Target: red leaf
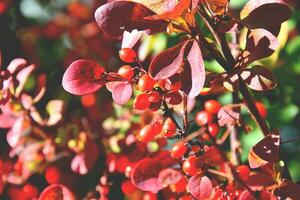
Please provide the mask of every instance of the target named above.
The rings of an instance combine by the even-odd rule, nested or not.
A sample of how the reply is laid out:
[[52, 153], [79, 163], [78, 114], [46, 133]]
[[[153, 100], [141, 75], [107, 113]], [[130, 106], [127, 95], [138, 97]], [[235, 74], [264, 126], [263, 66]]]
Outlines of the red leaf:
[[221, 108], [218, 113], [218, 122], [220, 126], [230, 125], [234, 125], [234, 124], [238, 123], [239, 119], [240, 119], [241, 105], [239, 104], [228, 104], [230, 105], [226, 105]]
[[288, 5], [282, 0], [249, 0], [241, 12], [241, 15], [242, 23], [248, 27], [252, 29], [262, 28], [266, 29], [276, 35], [279, 33], [279, 28], [280, 30], [281, 23], [289, 19], [291, 15], [291, 11]]
[[291, 182], [287, 181], [286, 181], [284, 182], [283, 182], [281, 187], [277, 188], [274, 193], [275, 193], [276, 196], [280, 197], [280, 199], [300, 199], [300, 186]]
[[256, 199], [248, 190], [244, 190], [240, 195], [238, 199], [239, 200], [256, 200]]
[[75, 199], [73, 195], [65, 186], [57, 184], [56, 184], [48, 186], [45, 190], [44, 188], [44, 190], [41, 194], [39, 198], [39, 200], [73, 200]]
[[266, 30], [262, 29], [256, 29], [252, 30], [249, 30], [247, 36], [247, 40], [246, 47], [244, 51], [240, 57], [238, 59], [239, 65], [244, 66], [246, 66], [256, 60], [264, 58], [269, 56], [273, 54], [275, 50], [279, 47], [279, 43], [276, 37], [270, 32]]
[[112, 92], [112, 97], [115, 103], [122, 105], [128, 102], [132, 95], [132, 87], [130, 83], [125, 83], [123, 82], [121, 83], [115, 87], [114, 88]]
[[166, 187], [166, 185], [160, 181], [158, 177], [161, 171], [164, 169], [168, 168], [176, 163], [176, 160], [172, 159], [169, 154], [169, 152], [161, 152], [160, 154], [153, 158], [146, 158], [141, 160], [136, 164], [132, 170], [131, 177], [132, 183], [138, 188], [144, 191], [147, 191], [156, 193], [160, 190]]
[[153, 76], [155, 80], [166, 79], [177, 73], [180, 69], [183, 63], [183, 59], [185, 48], [188, 43], [189, 42], [184, 42], [179, 44], [164, 51], [155, 57], [153, 59], [150, 64], [149, 69], [149, 73]]
[[164, 184], [167, 185], [175, 184], [176, 183], [181, 180], [182, 176], [181, 172], [178, 171], [174, 169], [170, 168], [166, 168], [166, 169], [161, 170], [158, 176], [159, 181]]
[[[196, 40], [194, 40], [192, 46], [188, 55], [187, 58], [189, 65], [185, 65], [183, 75], [183, 77], [185, 81], [182, 81], [182, 83], [183, 91], [191, 98], [198, 96], [204, 85], [205, 81], [205, 70], [204, 63], [201, 51], [199, 46]], [[189, 67], [190, 69], [187, 68]]]
[[146, 0], [131, 0], [131, 1], [143, 4], [145, 6], [150, 9], [154, 12], [158, 14], [161, 14], [173, 10], [177, 3], [177, 1], [175, 0], [150, 0], [152, 1]]
[[280, 138], [280, 134], [278, 129], [276, 129], [273, 131], [258, 143], [251, 149], [249, 154], [248, 156], [249, 164], [251, 168], [257, 168], [262, 166], [270, 162], [274, 162], [278, 161], [279, 157]]
[[172, 20], [176, 20], [180, 17], [190, 8], [191, 4], [191, 0], [180, 0], [177, 5], [171, 11], [157, 15], [152, 15], [154, 16], [147, 17], [147, 19], [161, 19]]
[[66, 71], [63, 77], [62, 84], [65, 90], [75, 95], [85, 95], [96, 91], [102, 87], [105, 83], [105, 82], [106, 81], [102, 80], [101, 76], [104, 72], [104, 68], [96, 63], [96, 62], [90, 60], [86, 60], [82, 59], [83, 60], [78, 60], [72, 63]]
[[116, 38], [120, 38], [122, 35], [124, 30], [131, 31], [135, 29], [143, 31], [144, 30], [151, 34], [165, 30], [167, 23], [161, 20], [155, 20], [157, 21], [143, 19], [148, 16], [155, 15], [155, 13], [143, 5], [138, 3], [125, 1], [114, 1], [105, 4], [97, 9], [95, 13], [95, 17], [97, 22], [99, 26], [104, 32], [112, 37]]
[[198, 200], [205, 200], [209, 198], [213, 190], [213, 186], [211, 181], [207, 176], [195, 175], [189, 179], [188, 186], [188, 188], [192, 196]]
[[267, 91], [275, 88], [277, 85], [276, 77], [274, 75], [270, 70], [263, 66], [255, 66], [249, 69], [245, 69], [241, 74], [241, 76], [246, 83], [248, 87], [254, 90], [259, 91]]

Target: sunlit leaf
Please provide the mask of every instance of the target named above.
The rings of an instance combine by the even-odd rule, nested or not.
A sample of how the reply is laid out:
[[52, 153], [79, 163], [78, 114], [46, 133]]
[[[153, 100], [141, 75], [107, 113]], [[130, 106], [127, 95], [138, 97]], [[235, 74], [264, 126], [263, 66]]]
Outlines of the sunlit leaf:
[[122, 105], [128, 102], [132, 95], [132, 87], [130, 83], [121, 83], [114, 88], [112, 92], [112, 97], [115, 103]]
[[200, 200], [204, 200], [209, 199], [213, 189], [213, 186], [211, 180], [206, 176], [199, 175], [195, 175], [189, 179], [188, 186], [188, 188], [191, 194], [195, 199]]
[[191, 98], [198, 96], [205, 83], [205, 70], [204, 63], [201, 51], [199, 46], [197, 42], [195, 41], [194, 41], [187, 57], [188, 64], [186, 63], [185, 67], [184, 65], [183, 78], [184, 79], [182, 82], [183, 91]]
[[274, 89], [277, 85], [276, 77], [274, 75], [270, 70], [263, 66], [254, 66], [254, 67], [247, 69], [244, 70], [241, 74], [241, 76], [246, 83], [248, 87], [254, 90], [259, 91], [266, 91]]
[[104, 72], [104, 68], [96, 63], [96, 62], [90, 60], [86, 60], [82, 59], [83, 60], [78, 60], [73, 62], [65, 72], [64, 76], [63, 77], [62, 84], [65, 90], [73, 94], [78, 95], [85, 95], [96, 91], [102, 87], [105, 83], [101, 76]]
[[218, 122], [220, 126], [231, 125], [233, 125], [239, 122], [241, 109], [241, 104], [228, 104], [230, 105], [226, 105], [221, 108], [218, 113]]

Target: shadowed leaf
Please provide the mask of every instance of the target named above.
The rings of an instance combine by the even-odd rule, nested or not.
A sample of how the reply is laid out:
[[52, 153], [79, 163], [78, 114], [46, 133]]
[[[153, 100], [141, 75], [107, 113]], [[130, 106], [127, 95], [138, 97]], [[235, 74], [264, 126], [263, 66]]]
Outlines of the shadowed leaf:
[[264, 138], [251, 149], [248, 156], [249, 164], [251, 168], [257, 168], [265, 165], [266, 164], [270, 162], [274, 162], [278, 161], [279, 157], [280, 138], [280, 134], [278, 129], [276, 129]]
[[97, 9], [95, 13], [95, 17], [99, 27], [107, 34], [114, 38], [120, 38], [125, 30], [127, 31], [131, 31], [135, 29], [145, 31], [150, 34], [163, 31], [166, 27], [167, 23], [163, 21], [159, 20], [148, 20], [143, 18], [156, 14], [148, 8], [141, 4], [133, 2], [123, 1], [114, 1], [105, 4]]

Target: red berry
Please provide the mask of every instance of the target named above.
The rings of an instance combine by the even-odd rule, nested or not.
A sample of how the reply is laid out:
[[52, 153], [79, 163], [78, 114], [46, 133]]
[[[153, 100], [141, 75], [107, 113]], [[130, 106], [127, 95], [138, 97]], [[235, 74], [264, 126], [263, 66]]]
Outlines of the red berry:
[[183, 172], [187, 174], [188, 175], [192, 176], [196, 175], [199, 171], [198, 167], [197, 169], [196, 162], [197, 158], [195, 156], [191, 156], [187, 158], [183, 163], [182, 168]]
[[197, 113], [195, 117], [195, 119], [196, 123], [200, 126], [203, 126], [207, 124], [212, 122], [213, 118], [212, 114], [211, 114], [206, 111], [201, 111]]
[[117, 73], [124, 78], [128, 79], [129, 80], [134, 76], [134, 72], [133, 68], [129, 65], [125, 65], [119, 68]]
[[170, 189], [174, 192], [179, 193], [186, 191], [186, 189], [187, 181], [185, 177], [183, 176], [178, 182], [172, 185], [170, 185]]
[[162, 128], [164, 133], [166, 134], [163, 136], [168, 138], [174, 136], [174, 135], [176, 132], [176, 125], [169, 117], [164, 123], [163, 128]]
[[156, 82], [150, 75], [146, 74], [145, 74], [139, 79], [138, 86], [139, 90], [144, 91], [151, 91], [153, 88]]
[[248, 166], [244, 165], [239, 165], [241, 166], [237, 167], [237, 173], [238, 173], [240, 178], [245, 181], [247, 181], [249, 179], [250, 175], [250, 170]]
[[121, 186], [121, 188], [124, 194], [129, 195], [136, 191], [137, 188], [132, 184], [131, 180], [127, 180], [123, 182]]
[[152, 124], [153, 131], [155, 135], [158, 135], [162, 130], [162, 123], [160, 121], [156, 121], [156, 122]]
[[45, 172], [45, 176], [46, 180], [49, 184], [54, 184], [60, 182], [60, 181], [62, 177], [62, 175], [60, 171], [57, 167], [53, 166], [49, 166], [51, 167], [46, 168]]
[[145, 93], [143, 93], [139, 95], [135, 98], [134, 103], [134, 108], [138, 110], [144, 110], [148, 108], [150, 106], [149, 95]]
[[263, 118], [266, 118], [268, 113], [266, 108], [262, 102], [257, 102], [255, 103], [257, 110], [258, 108], [258, 110], [260, 114]]
[[139, 132], [137, 136], [137, 139], [142, 142], [146, 142], [145, 143], [149, 142], [154, 139], [155, 136], [161, 132], [162, 128], [162, 124], [160, 122], [156, 122], [152, 125], [147, 125], [142, 128]]
[[186, 153], [187, 149], [187, 148], [184, 142], [182, 141], [178, 141], [180, 142], [175, 143], [172, 148], [170, 153], [171, 155], [171, 157], [179, 159], [177, 158], [180, 158]]
[[137, 57], [136, 52], [130, 48], [124, 48], [119, 51], [119, 56], [122, 61], [129, 63], [135, 62]]
[[157, 103], [161, 101], [162, 99], [161, 94], [160, 93], [155, 91], [151, 91], [149, 94], [149, 101], [152, 103]]
[[214, 114], [218, 113], [219, 109], [220, 111], [221, 105], [217, 100], [209, 100], [205, 102], [204, 105], [204, 109], [208, 112], [212, 114]]
[[28, 195], [26, 195], [29, 199], [33, 199], [37, 197], [38, 197], [39, 191], [34, 185], [29, 184], [25, 184], [23, 187], [23, 191]]
[[218, 124], [214, 123], [213, 124], [209, 124], [208, 126], [208, 130], [211, 136], [216, 137], [217, 136], [219, 132], [219, 128]]

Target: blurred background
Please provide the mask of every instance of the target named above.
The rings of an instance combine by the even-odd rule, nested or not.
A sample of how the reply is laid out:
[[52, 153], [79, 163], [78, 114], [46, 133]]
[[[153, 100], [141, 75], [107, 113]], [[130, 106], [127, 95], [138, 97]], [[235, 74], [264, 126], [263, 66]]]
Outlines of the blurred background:
[[[121, 65], [117, 54], [120, 47], [120, 41], [112, 40], [104, 35], [98, 27], [94, 19], [94, 12], [98, 7], [106, 2], [102, 0], [0, 0], [0, 48], [2, 55], [2, 69], [6, 67], [14, 58], [21, 57], [26, 59], [30, 63], [37, 64], [37, 73], [30, 75], [25, 87], [25, 91], [31, 92], [37, 83], [37, 78], [36, 74], [43, 73], [47, 75], [46, 93], [42, 100], [37, 104], [37, 108], [44, 108], [49, 99], [62, 99], [67, 104], [64, 121], [73, 120], [74, 116], [86, 116], [91, 120], [91, 129], [102, 129], [101, 121], [116, 111], [112, 109], [110, 94], [104, 90], [88, 98], [77, 97], [69, 94], [62, 89], [61, 82], [63, 73], [72, 61], [82, 58], [92, 59], [103, 65], [109, 71], [114, 71]], [[267, 93], [254, 95], [265, 104], [268, 110], [267, 120], [271, 128], [279, 127], [281, 131], [283, 144], [281, 150], [281, 156], [287, 163], [294, 181], [300, 180], [300, 115], [299, 111], [300, 106], [300, 6], [299, 0], [289, 1], [293, 8], [293, 17], [287, 22], [283, 24], [279, 37], [281, 48], [270, 57], [261, 61], [268, 67], [274, 71], [280, 87]], [[145, 58], [146, 62], [150, 53], [155, 54], [177, 42], [178, 36], [159, 34], [151, 37], [143, 38], [139, 50], [139, 56]], [[247, 153], [251, 147], [261, 139], [262, 135], [250, 119], [246, 117], [247, 122], [252, 123], [254, 128], [251, 134], [240, 134], [244, 149], [242, 156], [243, 161], [247, 161]], [[0, 129], [0, 159], [7, 159], [9, 150], [5, 135], [6, 130]], [[231, 9], [238, 11], [245, 4], [246, 0], [231, 0]], [[221, 71], [215, 61], [211, 60], [205, 63], [208, 69], [214, 71]], [[223, 105], [231, 102], [231, 94], [225, 94], [217, 97]], [[34, 182], [38, 180], [41, 188], [45, 184], [38, 175], [28, 181]], [[97, 104], [98, 110], [89, 108], [89, 104]], [[84, 176], [84, 180], [90, 180], [88, 176]], [[5, 199], [5, 193], [0, 198]]]

